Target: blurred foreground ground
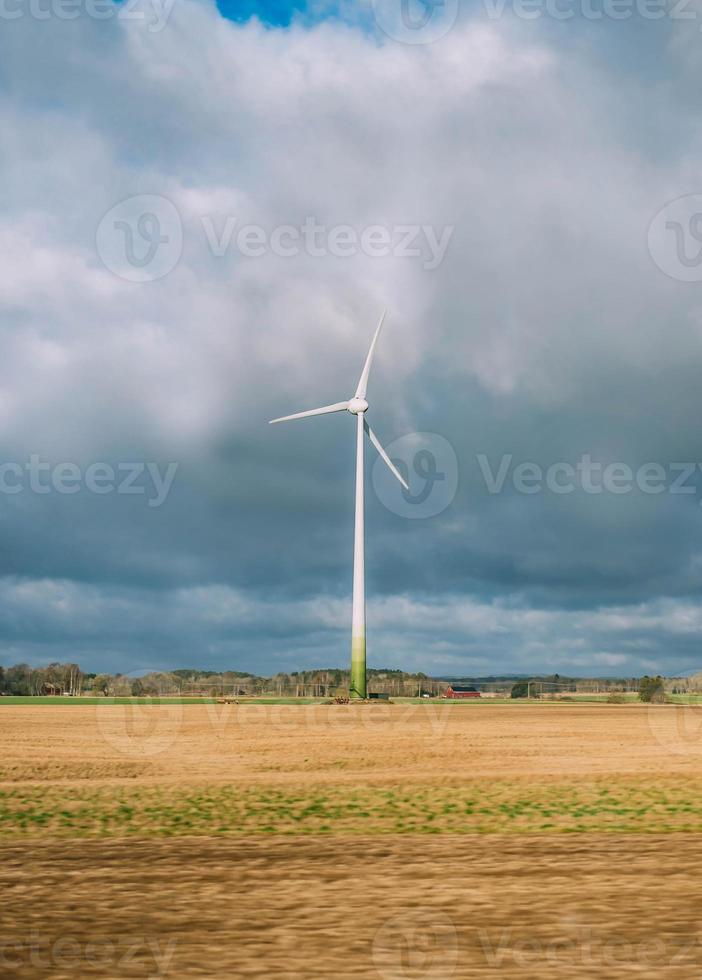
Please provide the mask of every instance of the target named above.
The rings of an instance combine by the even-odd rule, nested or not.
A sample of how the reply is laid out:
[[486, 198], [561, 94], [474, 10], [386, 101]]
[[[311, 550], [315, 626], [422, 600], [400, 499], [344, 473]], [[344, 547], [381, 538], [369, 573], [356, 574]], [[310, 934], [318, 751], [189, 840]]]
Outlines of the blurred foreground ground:
[[168, 977], [399, 978], [576, 977], [699, 978], [702, 965], [702, 937], [699, 920], [701, 836], [490, 835], [424, 837], [184, 838], [150, 841], [100, 841], [2, 845], [0, 857], [2, 976], [13, 977]]

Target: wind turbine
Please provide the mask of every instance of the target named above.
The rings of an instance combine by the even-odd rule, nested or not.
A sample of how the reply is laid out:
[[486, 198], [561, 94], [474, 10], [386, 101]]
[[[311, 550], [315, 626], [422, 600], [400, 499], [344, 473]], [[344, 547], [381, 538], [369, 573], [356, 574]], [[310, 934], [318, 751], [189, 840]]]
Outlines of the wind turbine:
[[364, 538], [364, 431], [383, 460], [405, 489], [409, 489], [408, 485], [392, 462], [365, 418], [369, 405], [366, 398], [369, 374], [377, 342], [385, 316], [384, 310], [372, 340], [355, 393], [351, 399], [322, 407], [271, 420], [271, 424], [337, 412], [346, 411], [356, 417], [356, 462], [355, 495], [354, 556], [352, 605], [351, 671], [350, 694], [352, 698], [365, 699], [367, 694], [366, 677], [366, 650]]

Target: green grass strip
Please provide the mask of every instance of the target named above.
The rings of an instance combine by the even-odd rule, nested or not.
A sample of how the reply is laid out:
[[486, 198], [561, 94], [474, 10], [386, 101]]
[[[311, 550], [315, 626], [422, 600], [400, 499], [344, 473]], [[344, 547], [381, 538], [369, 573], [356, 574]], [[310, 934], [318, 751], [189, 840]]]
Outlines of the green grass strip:
[[0, 791], [0, 838], [106, 837], [235, 834], [304, 834], [461, 833], [606, 832], [629, 833], [702, 832], [702, 781], [690, 779], [655, 787], [641, 781], [573, 784], [496, 782], [441, 788], [333, 787], [268, 788], [225, 785], [201, 787], [23, 786]]

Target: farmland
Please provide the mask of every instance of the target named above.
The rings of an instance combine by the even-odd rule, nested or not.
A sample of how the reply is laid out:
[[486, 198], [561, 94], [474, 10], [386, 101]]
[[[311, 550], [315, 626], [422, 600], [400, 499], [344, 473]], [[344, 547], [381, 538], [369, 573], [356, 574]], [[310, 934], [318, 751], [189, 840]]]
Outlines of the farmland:
[[[702, 851], [702, 707], [674, 705], [567, 703], [349, 705], [170, 703], [11, 704], [0, 707], [0, 886], [3, 890], [2, 933], [14, 936], [16, 976], [61, 975], [52, 957], [60, 921], [75, 923], [67, 929], [83, 975], [264, 976], [470, 977], [494, 972], [495, 943], [503, 943], [500, 971], [508, 976], [608, 975], [611, 943], [616, 940], [623, 974], [663, 976], [698, 976], [702, 957], [693, 916], [696, 854]], [[96, 936], [110, 942], [114, 959], [107, 971], [87, 958], [86, 947]], [[402, 973], [392, 959], [409, 931], [419, 946]], [[592, 961], [586, 970], [570, 962], [583, 954], [583, 930], [588, 930]], [[19, 900], [32, 906], [30, 921], [21, 921], [13, 910]], [[565, 960], [546, 956], [546, 946], [557, 941]], [[127, 961], [129, 937], [144, 940]], [[29, 942], [30, 933], [45, 943], [41, 954]], [[418, 908], [424, 918], [410, 928]]]

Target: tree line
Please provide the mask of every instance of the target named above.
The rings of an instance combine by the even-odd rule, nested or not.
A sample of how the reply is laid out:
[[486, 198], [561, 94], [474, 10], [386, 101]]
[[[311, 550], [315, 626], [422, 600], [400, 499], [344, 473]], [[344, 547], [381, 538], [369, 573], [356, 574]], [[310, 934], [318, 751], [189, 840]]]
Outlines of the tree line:
[[[234, 670], [221, 672], [193, 669], [179, 669], [171, 671], [153, 671], [137, 676], [133, 674], [84, 672], [76, 663], [52, 663], [43, 668], [20, 664], [0, 669], [0, 695], [27, 696], [55, 695], [74, 696], [87, 695], [111, 697], [150, 696], [278, 696], [323, 697], [345, 693], [349, 684], [349, 671], [335, 668], [284, 673], [280, 672], [268, 677]], [[434, 679], [423, 673], [410, 673], [394, 669], [369, 669], [369, 688], [374, 692], [397, 696], [435, 695], [441, 693], [447, 686], [445, 681]]]
[[31, 667], [26, 664], [19, 664], [4, 668], [0, 665], [0, 694], [20, 696], [36, 696], [46, 694], [63, 694], [77, 697], [83, 693], [86, 677], [95, 675], [86, 675], [76, 663], [51, 663], [45, 667]]
[[[80, 696], [85, 694], [108, 697], [153, 696], [232, 696], [326, 697], [344, 694], [349, 686], [349, 671], [337, 668], [300, 671], [263, 676], [232, 670], [218, 672], [191, 668], [135, 674], [84, 672], [77, 663], [55, 663], [42, 667], [33, 667], [23, 663], [0, 669], [0, 695], [29, 696], [53, 695]], [[657, 700], [664, 693], [687, 693], [702, 690], [702, 673], [689, 678], [658, 678], [584, 679], [553, 674], [515, 680], [473, 678], [470, 683], [477, 683], [484, 692], [493, 691], [507, 694], [517, 698], [531, 694], [603, 692], [634, 691], [643, 694], [642, 700]], [[448, 685], [446, 678], [432, 678], [422, 672], [412, 673], [396, 669], [368, 669], [369, 690], [375, 693], [404, 697], [442, 694]]]

